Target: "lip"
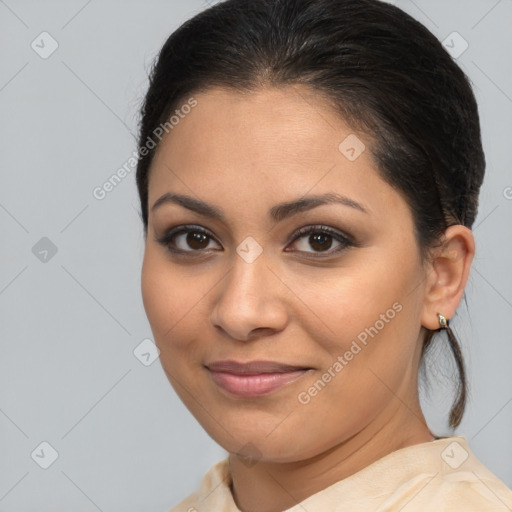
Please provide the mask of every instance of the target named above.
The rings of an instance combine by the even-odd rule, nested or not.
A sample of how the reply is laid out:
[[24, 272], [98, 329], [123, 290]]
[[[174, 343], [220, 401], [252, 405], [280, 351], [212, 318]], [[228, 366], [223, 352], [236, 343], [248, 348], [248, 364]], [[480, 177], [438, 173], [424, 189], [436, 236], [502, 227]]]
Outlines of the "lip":
[[285, 386], [298, 379], [312, 368], [296, 366], [270, 361], [253, 361], [244, 363], [233, 361], [217, 361], [206, 365], [214, 382], [223, 390], [229, 394], [240, 397], [246, 398], [264, 396], [273, 393]]

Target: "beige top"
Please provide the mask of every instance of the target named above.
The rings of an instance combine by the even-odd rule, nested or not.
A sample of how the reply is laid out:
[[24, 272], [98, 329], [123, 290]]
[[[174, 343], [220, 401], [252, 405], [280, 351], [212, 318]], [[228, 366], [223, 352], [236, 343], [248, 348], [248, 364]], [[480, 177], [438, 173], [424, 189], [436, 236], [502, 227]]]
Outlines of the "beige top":
[[[449, 437], [404, 448], [391, 453], [354, 474], [313, 495], [284, 512], [444, 512], [512, 512], [512, 491], [480, 462], [471, 451], [464, 437]], [[213, 466], [204, 476], [199, 489], [169, 512], [241, 512], [234, 503], [230, 487], [231, 481], [227, 458]]]

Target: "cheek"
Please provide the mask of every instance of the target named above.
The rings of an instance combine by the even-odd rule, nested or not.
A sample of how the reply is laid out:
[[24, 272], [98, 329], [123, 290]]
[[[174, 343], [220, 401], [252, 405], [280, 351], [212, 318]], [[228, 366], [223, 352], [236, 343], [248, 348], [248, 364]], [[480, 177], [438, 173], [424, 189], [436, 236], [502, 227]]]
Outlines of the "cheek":
[[166, 315], [173, 309], [169, 309], [170, 304], [169, 289], [167, 282], [167, 275], [158, 263], [158, 259], [153, 256], [151, 249], [146, 248], [142, 267], [141, 278], [141, 285], [142, 297], [146, 315], [151, 326], [155, 338], [159, 338], [163, 332], [165, 323], [169, 329], [170, 323], [170, 318]]
[[[376, 394], [376, 386], [381, 387], [384, 394], [390, 394], [384, 383], [379, 383], [379, 376], [392, 389], [397, 389], [404, 376], [414, 367], [418, 353], [421, 309], [421, 286], [412, 293], [422, 271], [413, 257], [401, 265], [393, 265], [391, 259], [382, 258], [380, 262], [373, 265], [366, 265], [359, 271], [353, 267], [343, 276], [329, 280], [309, 282], [309, 291], [305, 287], [302, 292], [314, 309], [315, 317], [310, 316], [328, 335], [315, 337], [324, 352], [322, 371], [331, 370], [336, 376], [330, 389], [343, 389], [342, 395], [349, 401], [354, 397], [368, 396], [371, 402]], [[305, 327], [315, 340], [312, 324]]]
[[313, 322], [325, 333], [322, 343], [328, 352], [335, 353], [349, 349], [351, 341], [360, 336], [363, 342], [369, 328], [374, 332], [375, 324], [378, 331], [389, 331], [389, 325], [399, 322], [398, 316], [404, 317], [404, 313], [396, 314], [405, 301], [409, 302], [410, 298], [406, 298], [407, 282], [415, 272], [411, 267], [392, 270], [389, 260], [387, 264], [381, 263], [371, 266], [365, 265], [359, 268], [355, 265], [345, 269], [338, 269], [328, 274], [317, 274], [314, 279], [293, 279], [297, 284], [294, 291], [303, 301], [309, 310], [308, 314], [303, 316], [303, 322], [308, 317], [312, 323], [304, 328], [313, 335]]
[[[188, 271], [176, 270], [156, 248], [147, 247], [144, 257], [141, 275], [141, 289], [143, 302], [146, 314], [152, 330], [155, 342], [161, 353], [161, 358], [166, 367], [176, 364], [185, 359], [193, 358], [197, 348], [194, 340], [199, 340], [198, 331], [198, 317], [205, 314], [206, 302], [205, 298], [211, 285], [207, 280], [194, 276], [193, 270]], [[180, 359], [174, 357], [179, 354]]]
[[[338, 313], [338, 329], [342, 334], [327, 347], [328, 356], [324, 359], [325, 363], [299, 391], [295, 408], [304, 417], [315, 419], [305, 422], [303, 435], [296, 437], [297, 446], [302, 443], [301, 450], [321, 451], [340, 441], [340, 437], [346, 439], [357, 433], [364, 426], [369, 424], [388, 407], [393, 411], [416, 390], [415, 381], [418, 329], [414, 332], [411, 311], [395, 302], [390, 304], [391, 308], [375, 309], [379, 314], [383, 313], [387, 322], [366, 312], [368, 319], [355, 321]], [[322, 428], [322, 440], [316, 437], [317, 428]], [[311, 444], [311, 439], [317, 440]]]
[[155, 337], [155, 341], [161, 350], [165, 338], [171, 335], [178, 323], [179, 318], [185, 314], [184, 310], [187, 302], [183, 287], [179, 284], [179, 274], [173, 273], [160, 255], [153, 248], [146, 248], [141, 275], [141, 287], [143, 303], [147, 317]]

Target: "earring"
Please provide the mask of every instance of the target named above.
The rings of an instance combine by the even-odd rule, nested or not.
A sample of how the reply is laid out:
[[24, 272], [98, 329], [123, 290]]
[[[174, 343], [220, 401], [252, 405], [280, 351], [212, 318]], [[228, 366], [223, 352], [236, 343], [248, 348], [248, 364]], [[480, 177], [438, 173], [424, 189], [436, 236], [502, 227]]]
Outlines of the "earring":
[[449, 319], [438, 313], [437, 314], [441, 330], [442, 329], [448, 329], [449, 327]]

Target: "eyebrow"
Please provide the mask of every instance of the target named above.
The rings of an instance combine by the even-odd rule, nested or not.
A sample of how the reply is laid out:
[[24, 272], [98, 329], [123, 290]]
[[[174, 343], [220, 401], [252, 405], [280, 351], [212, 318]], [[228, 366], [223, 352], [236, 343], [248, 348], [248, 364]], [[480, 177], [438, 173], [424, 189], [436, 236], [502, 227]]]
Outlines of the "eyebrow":
[[[360, 211], [364, 213], [368, 213], [366, 209], [359, 203], [343, 195], [335, 193], [325, 193], [327, 194], [306, 196], [293, 201], [280, 203], [270, 208], [268, 216], [277, 223], [296, 214], [307, 211], [322, 205], [333, 204], [340, 204]], [[164, 204], [177, 204], [203, 216], [209, 217], [220, 221], [225, 222], [225, 217], [222, 210], [201, 200], [188, 196], [180, 194], [166, 193], [156, 200], [150, 210], [153, 211]]]

